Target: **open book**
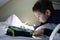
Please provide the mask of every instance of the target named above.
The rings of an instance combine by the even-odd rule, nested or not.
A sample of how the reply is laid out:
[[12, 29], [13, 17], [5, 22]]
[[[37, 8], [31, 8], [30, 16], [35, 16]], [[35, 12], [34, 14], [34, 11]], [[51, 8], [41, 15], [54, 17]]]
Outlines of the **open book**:
[[32, 26], [27, 25], [20, 20], [14, 13], [13, 16], [12, 14], [9, 18], [8, 16], [8, 19], [5, 21], [6, 25], [11, 26], [20, 27], [32, 30], [34, 30], [34, 27]]

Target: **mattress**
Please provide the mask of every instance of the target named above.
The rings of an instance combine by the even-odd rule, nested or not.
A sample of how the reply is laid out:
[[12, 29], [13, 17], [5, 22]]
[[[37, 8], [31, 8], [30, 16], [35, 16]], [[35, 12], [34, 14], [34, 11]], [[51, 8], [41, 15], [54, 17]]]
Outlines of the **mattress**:
[[48, 40], [48, 38], [42, 37], [43, 38], [38, 38], [26, 37], [18, 36], [20, 37], [13, 37], [5, 35], [1, 36], [0, 35], [0, 40]]
[[[39, 37], [34, 38], [30, 37], [24, 37], [22, 36], [14, 37], [6, 35], [2, 35], [1, 37], [0, 35], [0, 40], [48, 40], [50, 38], [48, 37], [43, 37], [37, 38]], [[60, 40], [60, 34], [56, 34], [53, 40]]]

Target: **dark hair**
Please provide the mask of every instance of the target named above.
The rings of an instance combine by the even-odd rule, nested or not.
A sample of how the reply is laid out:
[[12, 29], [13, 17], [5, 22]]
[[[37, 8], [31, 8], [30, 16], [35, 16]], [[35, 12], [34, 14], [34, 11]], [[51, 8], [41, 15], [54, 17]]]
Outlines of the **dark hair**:
[[32, 9], [33, 11], [37, 11], [37, 10], [43, 13], [45, 13], [45, 12], [48, 8], [52, 13], [54, 10], [54, 9], [51, 1], [47, 0], [38, 0], [35, 4]]

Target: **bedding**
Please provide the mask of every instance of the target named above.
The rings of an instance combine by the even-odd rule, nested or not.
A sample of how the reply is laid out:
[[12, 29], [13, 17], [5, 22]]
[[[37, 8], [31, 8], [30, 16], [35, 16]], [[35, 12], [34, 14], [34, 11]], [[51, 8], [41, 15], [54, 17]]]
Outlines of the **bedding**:
[[13, 26], [20, 27], [21, 24], [22, 26], [22, 23], [20, 19], [14, 14], [10, 15], [12, 16], [9, 16], [5, 22], [5, 24], [9, 26]]
[[7, 34], [6, 33], [8, 28], [7, 27], [9, 26], [5, 25], [5, 23], [4, 22], [0, 22], [0, 36]]
[[26, 37], [19, 36], [17, 37], [13, 37], [5, 35], [4, 35], [0, 37], [0, 40], [48, 40], [48, 38], [44, 37], [46, 38], [42, 37], [44, 38], [38, 38]]

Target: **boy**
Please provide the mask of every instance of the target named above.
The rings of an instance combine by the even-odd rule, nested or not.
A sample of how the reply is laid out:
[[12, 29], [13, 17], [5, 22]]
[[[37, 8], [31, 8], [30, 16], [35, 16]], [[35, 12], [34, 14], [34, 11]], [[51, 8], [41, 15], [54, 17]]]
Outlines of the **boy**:
[[[38, 0], [35, 4], [32, 9], [34, 14], [35, 14], [35, 15], [39, 20], [41, 23], [39, 27], [34, 31], [33, 36], [41, 36], [45, 35], [50, 36], [50, 35], [52, 31], [55, 27], [60, 21], [57, 19], [56, 21], [56, 17], [54, 20], [54, 18], [56, 14], [55, 15], [55, 10], [54, 9], [51, 1], [47, 0]], [[60, 19], [60, 18], [59, 17], [59, 19]]]

